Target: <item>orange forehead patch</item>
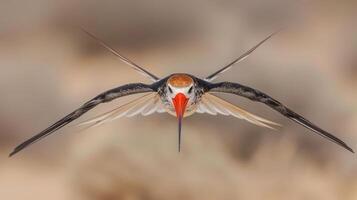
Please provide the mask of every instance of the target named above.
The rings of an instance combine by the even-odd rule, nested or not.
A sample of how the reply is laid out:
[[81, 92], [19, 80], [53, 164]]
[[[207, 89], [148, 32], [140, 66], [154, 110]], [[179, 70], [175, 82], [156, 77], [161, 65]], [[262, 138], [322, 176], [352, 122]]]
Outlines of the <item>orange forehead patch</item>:
[[189, 86], [193, 83], [193, 79], [189, 76], [184, 74], [176, 74], [178, 75], [174, 75], [169, 78], [168, 81], [169, 84], [175, 87], [185, 87]]

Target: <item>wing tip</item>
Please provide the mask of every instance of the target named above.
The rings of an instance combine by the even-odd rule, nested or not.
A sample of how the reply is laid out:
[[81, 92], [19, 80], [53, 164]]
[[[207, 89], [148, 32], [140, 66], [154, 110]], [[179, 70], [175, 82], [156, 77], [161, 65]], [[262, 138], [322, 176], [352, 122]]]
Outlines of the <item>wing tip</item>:
[[18, 148], [18, 147], [14, 149], [8, 156], [9, 158], [12, 157], [20, 151], [22, 150]]
[[10, 158], [15, 154], [14, 150], [13, 152], [12, 152], [7, 156]]
[[9, 155], [9, 157], [11, 157], [15, 155], [16, 154], [21, 151], [29, 145], [29, 143], [25, 142], [15, 147], [13, 150]]
[[347, 150], [354, 154], [355, 152], [353, 149], [346, 144], [344, 144], [343, 147]]

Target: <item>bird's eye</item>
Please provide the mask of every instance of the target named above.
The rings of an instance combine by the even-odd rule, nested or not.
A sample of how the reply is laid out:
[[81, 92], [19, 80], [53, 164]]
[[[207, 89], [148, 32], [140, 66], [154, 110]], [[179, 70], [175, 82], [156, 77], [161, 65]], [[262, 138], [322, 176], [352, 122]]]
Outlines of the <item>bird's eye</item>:
[[172, 87], [168, 87], [170, 93], [173, 93], [172, 89], [170, 88]]
[[193, 86], [191, 86], [188, 91], [189, 94], [191, 94], [193, 89]]

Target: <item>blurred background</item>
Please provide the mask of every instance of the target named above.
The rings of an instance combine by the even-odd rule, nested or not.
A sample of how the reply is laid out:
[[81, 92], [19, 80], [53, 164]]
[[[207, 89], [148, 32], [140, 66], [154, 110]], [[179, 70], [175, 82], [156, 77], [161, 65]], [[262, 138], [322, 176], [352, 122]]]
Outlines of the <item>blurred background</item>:
[[[282, 128], [277, 131], [268, 130], [231, 117], [196, 114], [184, 120], [183, 151], [177, 154], [177, 120], [167, 114], [158, 114], [145, 117], [122, 118], [112, 123], [81, 132], [75, 131], [71, 127], [64, 129], [9, 159], [7, 154], [18, 144], [51, 124], [78, 107], [85, 101], [104, 91], [129, 82], [151, 82], [117, 59], [77, 28], [82, 26], [91, 31], [125, 55], [158, 76], [164, 76], [176, 72], [187, 72], [202, 78], [236, 58], [279, 27], [286, 27], [283, 31], [267, 42], [248, 58], [217, 79], [238, 82], [262, 90], [348, 143], [353, 149], [357, 150], [357, 39], [356, 16], [357, 2], [353, 0], [332, 1], [328, 0], [295, 1], [291, 0], [220, 0], [168, 1], [111, 0], [107, 1], [53, 0], [12, 1], [1, 0], [0, 5], [0, 89], [1, 93], [0, 120], [0, 199], [88, 199], [92, 200], [183, 199], [195, 200], [202, 199], [357, 199], [357, 160], [355, 155], [295, 124], [265, 106], [231, 95], [221, 95], [226, 99], [254, 113], [283, 124]], [[99, 107], [82, 118], [87, 118], [129, 101], [130, 96]]]

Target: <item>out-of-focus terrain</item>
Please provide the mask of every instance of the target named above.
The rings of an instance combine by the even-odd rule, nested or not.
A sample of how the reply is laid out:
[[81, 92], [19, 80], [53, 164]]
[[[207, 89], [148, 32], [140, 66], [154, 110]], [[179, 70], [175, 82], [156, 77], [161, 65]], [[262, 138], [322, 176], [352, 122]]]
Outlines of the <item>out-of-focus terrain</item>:
[[[176, 119], [165, 113], [144, 117], [123, 118], [109, 124], [82, 132], [76, 132], [70, 127], [60, 131], [10, 159], [6, 157], [15, 145], [45, 128], [89, 99], [103, 91], [130, 82], [150, 82], [117, 59], [79, 30], [78, 25], [83, 26], [153, 73], [162, 76], [177, 72], [185, 72], [204, 77], [241, 54], [280, 26], [288, 27], [260, 48], [250, 57], [221, 76], [216, 81], [226, 80], [238, 82], [264, 91], [345, 141], [357, 151], [357, 53], [356, 2], [352, 0], [336, 1], [286, 1], [278, 0], [260, 1], [204, 0], [170, 2], [161, 0], [153, 1], [82, 1], [37, 0], [33, 1], [0, 1], [0, 89], [1, 93], [0, 116], [0, 199], [53, 199], [126, 199], [294, 199], [357, 199], [357, 160], [355, 155], [295, 124], [266, 107], [235, 96], [221, 95], [226, 99], [253, 112], [284, 125], [277, 131], [268, 130], [231, 117], [221, 116], [195, 115], [184, 120], [183, 152], [177, 153]], [[83, 118], [90, 117], [128, 101], [130, 96], [100, 107]]]

